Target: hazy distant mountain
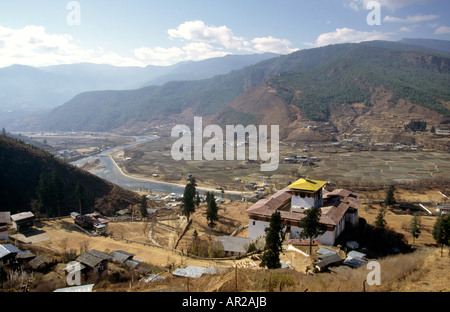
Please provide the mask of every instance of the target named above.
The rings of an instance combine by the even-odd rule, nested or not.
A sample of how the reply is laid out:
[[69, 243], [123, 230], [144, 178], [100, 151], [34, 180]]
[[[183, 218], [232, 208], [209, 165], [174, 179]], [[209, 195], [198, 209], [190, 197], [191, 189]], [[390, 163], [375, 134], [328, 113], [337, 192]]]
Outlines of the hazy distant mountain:
[[30, 115], [30, 111], [35, 112], [60, 106], [78, 94], [84, 92], [98, 90], [122, 90], [135, 89], [154, 84], [162, 84], [170, 80], [188, 80], [209, 78], [217, 75], [222, 74], [254, 64], [264, 59], [275, 57], [277, 54], [264, 54], [240, 55], [231, 55], [224, 57], [195, 62], [185, 62], [169, 66], [125, 67], [117, 67], [112, 65], [83, 63], [51, 66], [36, 68], [28, 66], [15, 65], [0, 69], [0, 123], [5, 124], [5, 120]]
[[142, 86], [161, 85], [169, 81], [192, 80], [196, 80], [203, 79], [215, 76], [225, 74], [233, 70], [237, 70], [257, 63], [261, 61], [279, 56], [279, 55], [272, 53], [263, 53], [265, 54], [243, 55], [230, 55], [220, 58], [213, 58], [198, 62], [184, 62], [172, 67], [168, 68], [169, 70], [166, 74], [162, 74], [155, 78], [150, 79]]
[[425, 47], [433, 50], [445, 52], [450, 52], [450, 41], [442, 40], [431, 39], [411, 38], [404, 38], [399, 41], [399, 42], [407, 44]]
[[247, 97], [247, 108], [241, 110], [228, 106], [233, 100], [263, 82], [273, 86], [271, 92], [284, 102], [299, 109], [303, 118], [319, 121], [326, 121], [330, 115], [329, 111], [344, 103], [367, 102], [370, 106], [370, 99], [375, 90], [381, 87], [394, 94], [394, 99], [406, 99], [414, 103], [431, 109], [445, 116], [450, 116], [450, 111], [442, 101], [450, 101], [450, 57], [428, 52], [428, 48], [397, 42], [375, 41], [356, 44], [342, 44], [304, 50], [287, 55], [269, 59], [248, 67], [208, 79], [193, 81], [173, 81], [160, 86], [152, 86], [136, 90], [122, 91], [100, 91], [80, 94], [64, 105], [52, 111], [45, 123], [47, 129], [60, 130], [78, 130], [107, 131], [140, 123], [162, 123], [179, 121], [194, 114], [200, 116], [213, 116], [220, 112], [220, 122], [246, 122], [257, 123], [262, 120], [260, 105], [265, 107], [264, 114], [270, 116], [270, 103], [265, 102], [274, 100], [271, 96], [259, 103], [251, 102], [252, 97]]

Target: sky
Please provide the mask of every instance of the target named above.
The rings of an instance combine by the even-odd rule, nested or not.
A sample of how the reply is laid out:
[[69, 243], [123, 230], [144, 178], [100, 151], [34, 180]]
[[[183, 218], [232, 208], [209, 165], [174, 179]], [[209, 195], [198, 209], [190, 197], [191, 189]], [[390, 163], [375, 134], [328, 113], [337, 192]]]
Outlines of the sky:
[[320, 0], [312, 1], [290, 0], [169, 0], [162, 1], [144, 0], [1, 0], [0, 5], [0, 68], [18, 64], [38, 67], [44, 66], [85, 62], [123, 66], [165, 66], [184, 61], [196, 61], [233, 54], [246, 54], [270, 52], [286, 54], [301, 50], [333, 44], [374, 40], [385, 40], [394, 41], [403, 38], [421, 38], [450, 40], [450, 0]]

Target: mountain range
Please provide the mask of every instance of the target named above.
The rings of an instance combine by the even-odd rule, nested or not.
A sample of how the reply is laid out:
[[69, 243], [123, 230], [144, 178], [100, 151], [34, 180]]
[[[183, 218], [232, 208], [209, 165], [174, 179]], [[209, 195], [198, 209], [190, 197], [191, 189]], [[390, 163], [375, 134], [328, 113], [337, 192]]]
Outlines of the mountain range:
[[[284, 138], [290, 137], [295, 140], [293, 129], [303, 126], [297, 123], [314, 122], [331, 123], [330, 132], [342, 133], [344, 129], [339, 118], [347, 118], [341, 111], [347, 106], [359, 116], [365, 116], [369, 121], [378, 110], [377, 118], [385, 120], [381, 113], [403, 116], [395, 122], [401, 127], [413, 118], [424, 118], [437, 125], [450, 123], [450, 41], [422, 39], [404, 39], [396, 42], [381, 41], [341, 44], [303, 50], [282, 56], [265, 55], [266, 59], [230, 72], [196, 80], [172, 80], [159, 85], [151, 85], [136, 89], [92, 91], [81, 93], [39, 119], [39, 129], [71, 131], [112, 131], [120, 129], [130, 129], [138, 132], [142, 126], [193, 122], [193, 116], [203, 116], [211, 123], [222, 124], [279, 124]], [[205, 68], [210, 68], [220, 59], [204, 61]], [[184, 68], [197, 65], [190, 63], [177, 65]], [[160, 76], [171, 80], [171, 73]], [[154, 78], [154, 82], [161, 78]]]
[[271, 53], [242, 55], [232, 55], [195, 62], [184, 62], [169, 66], [125, 67], [119, 67], [110, 65], [85, 63], [49, 66], [38, 68], [20, 65], [14, 65], [0, 69], [0, 122], [10, 119], [34, 116], [39, 112], [52, 109], [65, 103], [78, 94], [84, 92], [98, 90], [122, 90], [135, 89], [151, 85], [160, 85], [172, 80], [189, 80], [210, 78], [216, 75], [225, 74], [233, 70], [242, 68], [278, 55]]

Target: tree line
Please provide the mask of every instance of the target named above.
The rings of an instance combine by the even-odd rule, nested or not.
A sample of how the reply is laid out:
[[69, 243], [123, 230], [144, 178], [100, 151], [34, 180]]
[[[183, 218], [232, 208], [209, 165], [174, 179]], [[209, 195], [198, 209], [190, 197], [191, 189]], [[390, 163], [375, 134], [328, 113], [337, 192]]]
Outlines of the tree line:
[[[201, 202], [200, 194], [196, 189], [197, 184], [195, 178], [191, 178], [189, 183], [185, 187], [183, 195], [182, 204], [182, 213], [189, 220], [191, 215], [194, 213], [199, 206]], [[208, 226], [213, 229], [217, 224], [218, 219], [219, 221], [218, 212], [219, 208], [216, 201], [214, 194], [208, 191], [206, 194], [206, 201], [207, 205], [206, 218], [208, 222]]]
[[[47, 217], [61, 217], [61, 208], [65, 200], [66, 196], [64, 192], [64, 185], [57, 170], [54, 170], [50, 176], [42, 172], [39, 178], [39, 183], [36, 190], [36, 194], [38, 199], [37, 204], [35, 208], [38, 212], [45, 211]], [[79, 180], [74, 191], [77, 200], [79, 213], [83, 214], [85, 199], [86, 199], [84, 186], [82, 182]]]

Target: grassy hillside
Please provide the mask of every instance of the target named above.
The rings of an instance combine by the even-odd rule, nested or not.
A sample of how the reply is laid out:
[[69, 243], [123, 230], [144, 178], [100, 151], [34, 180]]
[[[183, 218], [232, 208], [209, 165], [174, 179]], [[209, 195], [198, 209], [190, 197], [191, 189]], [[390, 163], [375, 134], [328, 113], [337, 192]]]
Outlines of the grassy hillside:
[[[62, 215], [67, 215], [73, 211], [80, 211], [75, 193], [78, 182], [83, 184], [85, 192], [85, 201], [83, 213], [89, 212], [95, 209], [107, 214], [113, 213], [117, 210], [139, 203], [139, 197], [136, 193], [125, 190], [78, 168], [72, 166], [57, 159], [50, 154], [20, 141], [0, 136], [0, 192], [0, 210], [14, 213], [31, 210], [33, 206], [32, 202], [38, 200], [37, 190], [42, 173], [49, 178], [56, 172], [62, 184], [63, 198], [60, 208]], [[40, 207], [41, 213], [45, 213], [48, 207]]]

